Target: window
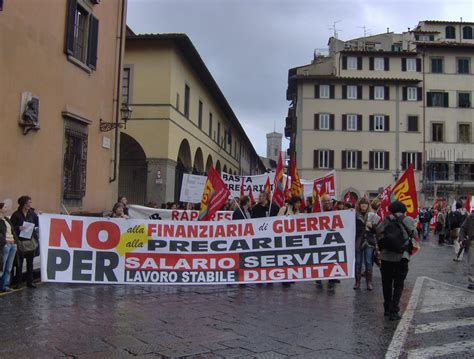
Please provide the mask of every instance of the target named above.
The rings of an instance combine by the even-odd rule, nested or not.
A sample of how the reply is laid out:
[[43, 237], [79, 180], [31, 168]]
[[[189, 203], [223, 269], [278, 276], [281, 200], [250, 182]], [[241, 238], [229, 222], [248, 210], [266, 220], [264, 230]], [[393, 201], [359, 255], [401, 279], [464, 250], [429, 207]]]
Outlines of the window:
[[220, 122], [218, 122], [217, 125], [217, 139], [216, 139], [219, 146], [223, 145], [222, 144], [221, 138], [220, 136], [221, 130], [220, 126]]
[[418, 88], [416, 87], [408, 87], [407, 90], [407, 100], [410, 101], [417, 101], [418, 99]]
[[380, 115], [376, 115], [375, 117], [374, 115], [374, 131], [376, 131], [380, 132], [385, 131], [385, 116]]
[[432, 91], [427, 93], [427, 107], [449, 107], [449, 94], [446, 92], [440, 92]]
[[424, 34], [426, 35], [418, 35], [417, 34], [418, 38], [417, 40], [422, 41], [433, 41], [434, 39], [434, 37]]
[[462, 92], [458, 93], [458, 107], [463, 108], [469, 108], [471, 107], [470, 100], [470, 94], [469, 92], [465, 93], [460, 93]]
[[328, 85], [319, 85], [320, 94], [320, 98], [330, 98], [330, 86]]
[[471, 141], [471, 125], [469, 124], [458, 124], [458, 141], [461, 143], [470, 143]]
[[432, 123], [432, 142], [443, 142], [444, 140], [444, 124], [442, 123]]
[[374, 69], [377, 70], [384, 70], [385, 68], [385, 62], [383, 57], [375, 57], [374, 60]]
[[201, 130], [202, 128], [202, 123], [203, 109], [203, 105], [202, 101], [199, 101], [198, 110], [198, 126]]
[[406, 70], [409, 71], [413, 72], [417, 71], [417, 59], [415, 58], [407, 58], [406, 61]]
[[427, 162], [426, 167], [427, 165], [427, 175], [429, 180], [432, 181], [448, 180], [449, 176], [449, 164], [446, 162]]
[[388, 163], [388, 155], [389, 153], [385, 151], [371, 151], [369, 154], [369, 168], [375, 170], [386, 170], [389, 168]]
[[470, 59], [468, 58], [458, 58], [457, 61], [457, 72], [460, 74], [469, 74], [470, 72]]
[[319, 129], [324, 130], [329, 130], [330, 128], [330, 115], [328, 114], [319, 114]]
[[99, 27], [99, 23], [98, 19], [88, 12], [85, 7], [80, 4], [77, 0], [69, 0], [68, 2], [66, 28], [66, 40], [65, 53], [84, 64], [92, 70], [96, 70], [97, 60], [98, 34]]
[[212, 137], [213, 127], [213, 114], [211, 113], [209, 113], [209, 137], [213, 138]]
[[413, 164], [415, 170], [421, 170], [422, 168], [422, 156], [421, 152], [402, 152], [402, 162], [401, 164], [402, 170], [406, 170], [409, 166], [409, 165]]
[[347, 85], [347, 98], [350, 99], [357, 99], [357, 86], [353, 85], [349, 85], [348, 87]]
[[361, 157], [359, 160], [359, 156], [361, 156], [361, 151], [342, 151], [343, 153], [343, 159], [342, 157], [343, 166], [341, 167], [348, 169], [360, 169], [359, 164], [361, 164]]
[[418, 132], [418, 116], [408, 116], [407, 121], [407, 131], [410, 132]]
[[88, 141], [87, 127], [74, 121], [66, 121], [65, 144], [63, 170], [63, 196], [64, 200], [81, 201], [85, 195], [86, 191], [87, 153], [87, 145]]
[[385, 98], [385, 90], [384, 86], [374, 86], [374, 99], [377, 100], [384, 100]]
[[129, 67], [125, 67], [124, 69], [123, 67], [122, 82], [122, 104], [129, 104], [130, 102], [130, 69]]
[[347, 115], [347, 122], [346, 126], [348, 131], [357, 131], [358, 129], [358, 116], [354, 114], [350, 114], [352, 115]]
[[443, 59], [441, 58], [431, 58], [431, 72], [434, 73], [443, 73]]
[[190, 97], [190, 89], [188, 85], [185, 85], [185, 91], [184, 108], [184, 113], [185, 117], [189, 118]]
[[458, 162], [454, 164], [454, 177], [456, 181], [473, 181], [474, 179], [474, 163], [464, 162]]
[[455, 27], [453, 26], [447, 26], [445, 30], [445, 38], [448, 39], [454, 39], [456, 38], [456, 34]]
[[350, 56], [348, 57], [347, 58], [347, 69], [350, 70], [357, 70], [358, 68], [357, 64], [358, 62], [357, 57]]
[[473, 31], [471, 26], [464, 26], [463, 29], [463, 39], [473, 39]]
[[328, 150], [323, 150], [319, 151], [319, 168], [330, 168], [330, 151]]

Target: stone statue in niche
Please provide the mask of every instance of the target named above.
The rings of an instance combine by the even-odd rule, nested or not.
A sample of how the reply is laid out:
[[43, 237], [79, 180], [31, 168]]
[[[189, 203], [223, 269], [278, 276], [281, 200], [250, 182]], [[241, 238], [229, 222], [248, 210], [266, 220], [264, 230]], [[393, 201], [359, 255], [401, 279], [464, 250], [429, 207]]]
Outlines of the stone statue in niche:
[[23, 134], [25, 135], [31, 130], [37, 130], [40, 128], [39, 123], [39, 99], [30, 93], [26, 92], [22, 94], [20, 117], [19, 125], [23, 128]]

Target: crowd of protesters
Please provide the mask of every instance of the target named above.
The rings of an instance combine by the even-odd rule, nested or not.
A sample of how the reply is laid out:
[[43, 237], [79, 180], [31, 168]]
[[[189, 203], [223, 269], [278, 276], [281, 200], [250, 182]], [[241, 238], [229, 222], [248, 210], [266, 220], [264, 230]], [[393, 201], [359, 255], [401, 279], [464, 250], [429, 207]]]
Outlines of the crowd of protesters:
[[[438, 236], [438, 245], [454, 245], [454, 261], [462, 261], [464, 252], [468, 250], [470, 239], [474, 234], [474, 215], [467, 212], [460, 202], [453, 204], [453, 208], [448, 210], [440, 206], [433, 208], [420, 208], [418, 222], [406, 215], [407, 208], [400, 202], [394, 202], [388, 207], [389, 215], [382, 219], [377, 213], [381, 204], [378, 199], [370, 201], [365, 197], [361, 198], [355, 206], [349, 202], [336, 201], [326, 194], [320, 200], [322, 212], [345, 210], [355, 211], [356, 221], [355, 256], [355, 277], [354, 290], [360, 290], [362, 277], [365, 277], [366, 289], [371, 292], [374, 288], [373, 279], [373, 268], [375, 263], [380, 268], [384, 301], [384, 312], [392, 320], [400, 319], [399, 304], [408, 270], [408, 264], [418, 239], [428, 241], [431, 231]], [[24, 277], [28, 288], [36, 288], [33, 279], [33, 258], [39, 255], [38, 224], [38, 213], [32, 206], [32, 199], [28, 196], [23, 196], [18, 199], [18, 208], [10, 217], [6, 216], [10, 210], [7, 201], [0, 201], [0, 290], [6, 292], [21, 287]], [[301, 198], [292, 197], [280, 208], [272, 202], [269, 192], [261, 191], [255, 204], [248, 196], [231, 198], [221, 210], [233, 211], [232, 220], [241, 220], [274, 216], [288, 216], [312, 211], [311, 199], [304, 209]], [[110, 218], [129, 218], [127, 197], [120, 196], [113, 207]], [[168, 202], [160, 208], [174, 210], [199, 210], [199, 204], [186, 203], [180, 204]], [[474, 289], [474, 249], [469, 254], [469, 289]], [[328, 280], [328, 288], [332, 289], [339, 280]], [[26, 262], [26, 277], [22, 274], [23, 262]], [[146, 205], [152, 208], [158, 207], [153, 201]], [[283, 282], [283, 286], [290, 286], [293, 282]], [[315, 281], [321, 287], [322, 281]]]

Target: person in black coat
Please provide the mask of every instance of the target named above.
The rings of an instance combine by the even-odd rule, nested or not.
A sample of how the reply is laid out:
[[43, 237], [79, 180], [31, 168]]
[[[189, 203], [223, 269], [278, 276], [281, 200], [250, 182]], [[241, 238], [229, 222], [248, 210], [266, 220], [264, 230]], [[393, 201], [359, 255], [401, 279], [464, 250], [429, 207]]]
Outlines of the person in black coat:
[[249, 211], [250, 203], [250, 199], [248, 196], [244, 196], [240, 199], [240, 203], [238, 204], [241, 206], [234, 210], [232, 217], [232, 220], [237, 220], [250, 219], [251, 215]]
[[280, 208], [275, 203], [271, 203], [270, 207], [270, 194], [262, 190], [259, 195], [257, 204], [253, 206], [252, 211], [252, 218], [261, 218], [271, 216], [277, 216]]
[[[31, 207], [32, 203], [31, 197], [27, 196], [21, 196], [18, 200], [19, 207], [12, 215], [10, 219], [11, 222], [16, 235], [20, 241], [31, 239], [29, 238], [23, 238], [19, 235], [24, 228], [24, 222], [34, 223], [36, 229], [39, 224], [38, 216], [33, 208]], [[26, 260], [27, 274], [26, 280], [28, 288], [37, 288], [33, 283], [33, 261], [38, 252], [22, 253], [18, 250], [18, 268], [16, 268], [15, 282], [17, 287], [21, 286], [22, 280], [22, 269], [24, 260]], [[34, 230], [32, 236], [38, 241], [38, 236], [36, 230]]]

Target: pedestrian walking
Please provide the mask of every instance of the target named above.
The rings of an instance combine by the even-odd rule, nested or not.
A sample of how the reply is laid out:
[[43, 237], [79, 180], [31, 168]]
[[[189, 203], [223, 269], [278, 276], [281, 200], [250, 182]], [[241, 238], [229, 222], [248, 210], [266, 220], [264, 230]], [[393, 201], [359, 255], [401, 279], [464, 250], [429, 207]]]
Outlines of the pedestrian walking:
[[459, 201], [455, 203], [456, 210], [452, 211], [448, 214], [446, 224], [449, 230], [449, 240], [448, 238], [450, 244], [454, 244], [454, 261], [462, 261], [463, 255], [457, 256], [460, 252], [461, 246], [459, 239], [460, 228], [467, 216], [462, 212], [462, 205]]
[[427, 241], [429, 239], [430, 227], [431, 217], [432, 219], [431, 211], [427, 208], [422, 208], [422, 209], [419, 214], [419, 220], [421, 224], [421, 229], [422, 233], [423, 241]]
[[249, 219], [251, 218], [251, 214], [249, 210], [250, 206], [250, 198], [247, 196], [242, 196], [239, 202], [239, 207], [237, 207], [234, 211], [232, 215], [232, 220], [240, 220]]
[[377, 229], [378, 245], [380, 249], [381, 269], [384, 303], [384, 315], [389, 316], [390, 320], [401, 320], [399, 303], [404, 288], [404, 284], [408, 271], [408, 265], [413, 248], [413, 241], [416, 240], [416, 228], [413, 219], [405, 215], [407, 208], [402, 202], [394, 201], [388, 208], [390, 215], [388, 215]]
[[356, 209], [356, 230], [355, 253], [355, 260], [356, 264], [355, 273], [355, 284], [353, 288], [355, 290], [361, 289], [360, 288], [362, 273], [362, 265], [365, 265], [365, 273], [367, 288], [369, 291], [373, 290], [373, 272], [374, 255], [377, 245], [375, 229], [380, 220], [378, 216], [374, 213], [369, 211], [369, 201], [365, 197], [359, 200]]
[[5, 292], [10, 292], [10, 276], [14, 261], [16, 257], [18, 239], [15, 232], [12, 228], [12, 225], [9, 219], [6, 215], [9, 209], [4, 201], [0, 201], [0, 206], [0, 291]]
[[445, 209], [440, 209], [437, 216], [437, 221], [436, 228], [438, 236], [438, 243], [439, 245], [443, 245], [445, 240], [446, 230], [446, 213]]
[[472, 212], [466, 219], [461, 226], [460, 231], [459, 237], [462, 241], [462, 246], [468, 250], [468, 289], [474, 290], [474, 247], [473, 243], [474, 233], [474, 215]]
[[19, 240], [18, 245], [18, 259], [15, 278], [16, 286], [20, 287], [22, 283], [22, 270], [24, 261], [26, 261], [26, 279], [27, 287], [32, 289], [36, 288], [33, 282], [33, 265], [34, 257], [40, 254], [36, 251], [39, 249], [38, 243], [38, 235], [36, 230], [31, 231], [28, 230], [31, 226], [38, 227], [38, 216], [32, 205], [32, 200], [30, 196], [25, 195], [20, 197], [18, 201], [19, 208], [11, 215], [10, 221], [14, 231]]

